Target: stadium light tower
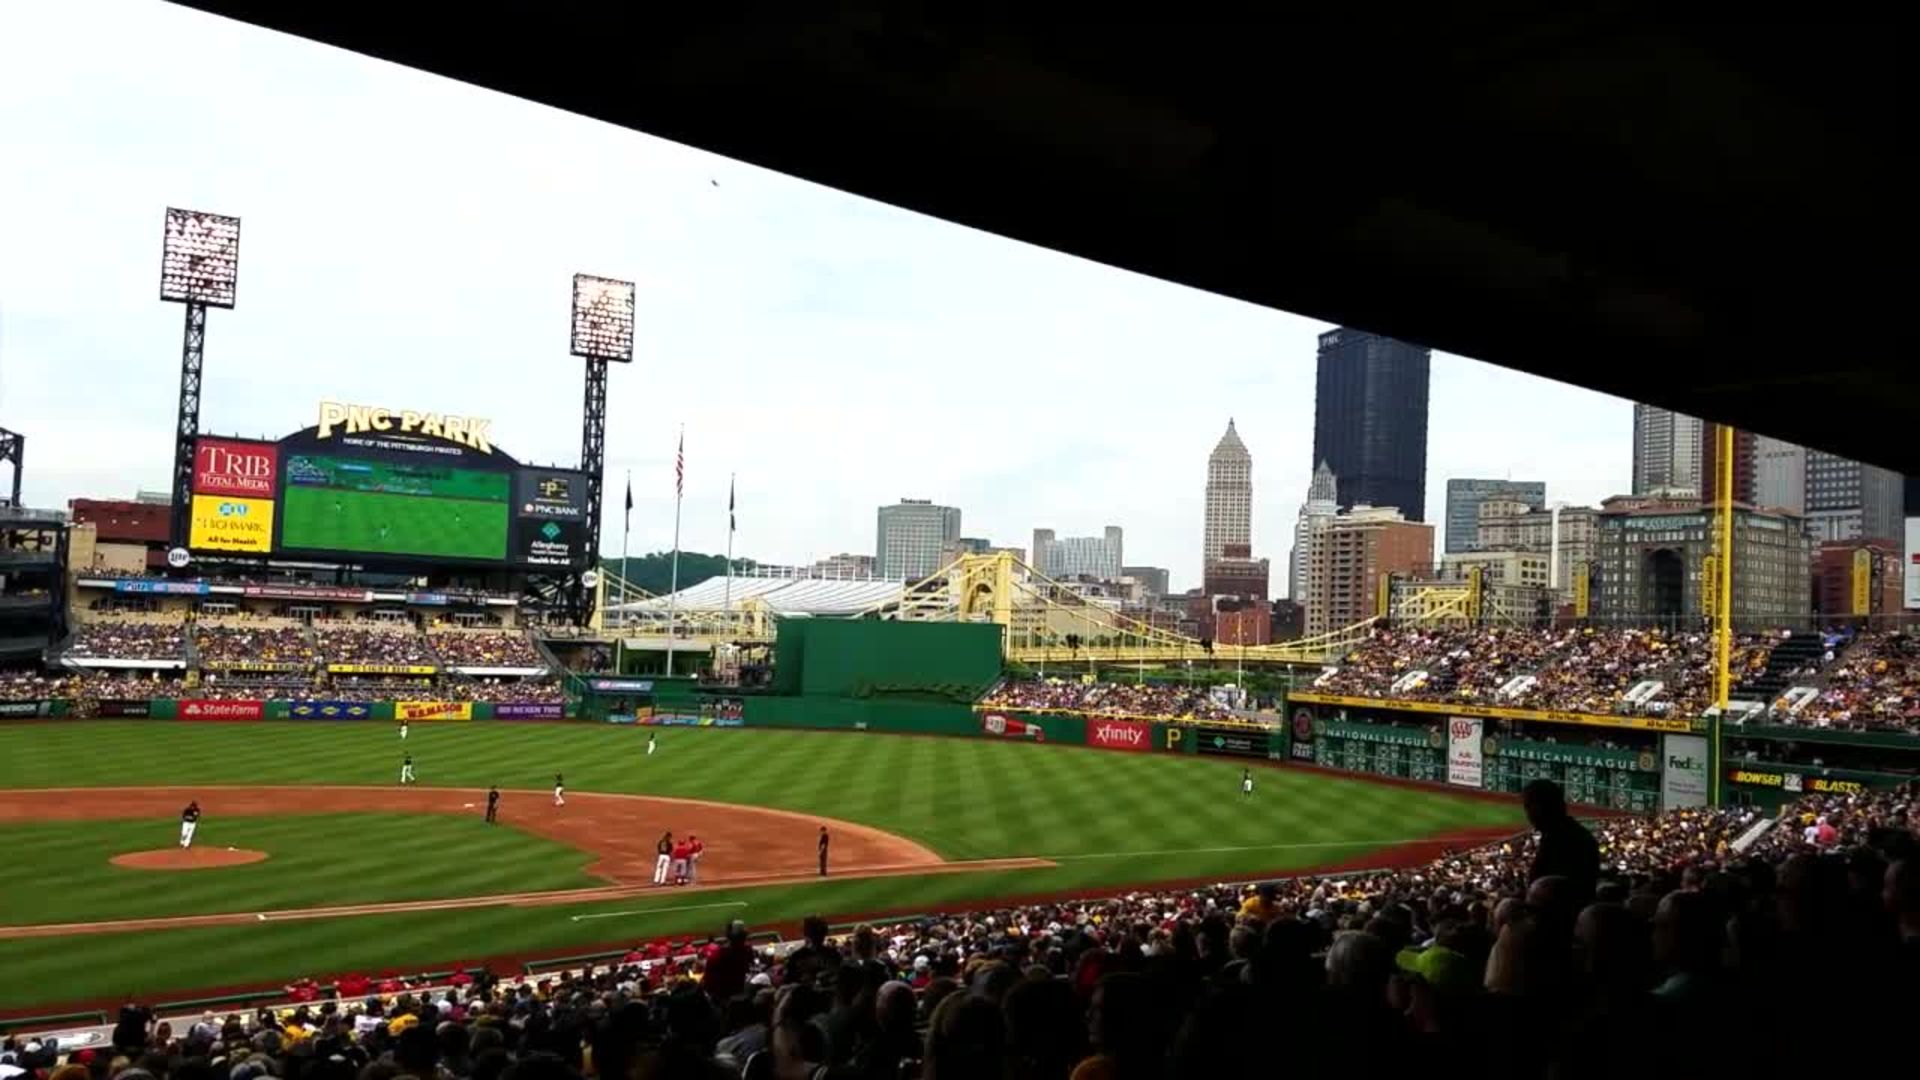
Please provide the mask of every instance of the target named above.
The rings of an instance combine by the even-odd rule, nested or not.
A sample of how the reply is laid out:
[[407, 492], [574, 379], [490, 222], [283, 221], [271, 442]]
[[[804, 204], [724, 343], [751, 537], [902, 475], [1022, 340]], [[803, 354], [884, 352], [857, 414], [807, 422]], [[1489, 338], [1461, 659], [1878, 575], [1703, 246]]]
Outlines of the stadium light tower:
[[206, 314], [209, 307], [234, 308], [236, 297], [240, 220], [235, 217], [168, 207], [165, 212], [160, 290], [161, 301], [184, 304], [185, 312], [172, 490], [171, 546], [185, 547], [188, 539], [195, 440], [198, 434]]
[[[571, 330], [571, 354], [586, 360], [586, 372], [580, 468], [587, 477], [587, 539], [593, 559], [598, 559], [602, 518], [608, 362], [630, 363], [633, 357], [635, 283], [576, 272], [573, 279]], [[588, 591], [575, 574], [575, 617], [583, 622], [592, 613], [584, 598]]]

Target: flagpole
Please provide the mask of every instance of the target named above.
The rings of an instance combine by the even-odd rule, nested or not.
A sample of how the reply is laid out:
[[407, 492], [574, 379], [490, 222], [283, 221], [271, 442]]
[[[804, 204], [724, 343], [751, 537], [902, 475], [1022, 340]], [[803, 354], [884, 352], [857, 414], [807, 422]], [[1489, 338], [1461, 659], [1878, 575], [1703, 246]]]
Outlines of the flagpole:
[[733, 564], [732, 560], [735, 525], [734, 518], [734, 475], [730, 473], [729, 490], [729, 525], [726, 560], [726, 581], [723, 604], [723, 610], [730, 613], [731, 584], [733, 575]]
[[682, 427], [676, 458], [676, 497], [674, 534], [670, 578], [668, 634], [665, 674], [670, 677], [674, 674], [673, 664], [675, 649], [678, 568], [680, 551], [681, 504], [683, 499], [684, 478], [684, 427]]
[[631, 473], [630, 468], [627, 472], [625, 523], [623, 527], [623, 541], [620, 568], [620, 615], [617, 621], [615, 674], [624, 674], [624, 640], [629, 614], [626, 605], [628, 601], [628, 581], [629, 565], [628, 560], [631, 518]]

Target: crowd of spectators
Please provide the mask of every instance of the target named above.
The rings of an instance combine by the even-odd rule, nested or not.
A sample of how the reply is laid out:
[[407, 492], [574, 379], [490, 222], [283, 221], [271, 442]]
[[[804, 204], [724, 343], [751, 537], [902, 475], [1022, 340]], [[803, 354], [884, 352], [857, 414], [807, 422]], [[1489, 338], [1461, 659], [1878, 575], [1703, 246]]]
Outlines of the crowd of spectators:
[[242, 662], [287, 664], [305, 667], [313, 661], [314, 653], [304, 626], [243, 621], [218, 623], [200, 621], [195, 628], [195, 645], [201, 664]]
[[1815, 699], [1789, 718], [1789, 722], [1849, 730], [1900, 730], [1920, 733], [1920, 635], [1894, 631], [1862, 634], [1826, 670]]
[[547, 664], [522, 631], [448, 630], [430, 635], [429, 641], [445, 664], [453, 667], [544, 668]]
[[75, 634], [65, 656], [75, 660], [185, 660], [185, 625], [178, 621], [153, 621], [129, 619], [103, 619], [84, 624]]
[[[1663, 682], [1660, 692], [1632, 710], [1695, 715], [1711, 702], [1715, 657], [1713, 636], [1706, 632], [1632, 628], [1580, 627], [1557, 629], [1501, 627], [1377, 627], [1313, 685], [1316, 691], [1366, 697], [1496, 704], [1522, 708], [1607, 714], [1630, 709], [1624, 697], [1642, 682]], [[1758, 634], [1737, 639], [1731, 663], [1737, 680], [1765, 671], [1773, 637]]]
[[992, 707], [1033, 712], [1062, 712], [1117, 718], [1193, 721], [1232, 719], [1231, 711], [1213, 698], [1207, 688], [1154, 683], [1128, 683], [1047, 678], [1002, 680], [981, 699], [981, 704]]
[[426, 637], [410, 627], [397, 625], [389, 628], [316, 623], [314, 629], [320, 655], [328, 664], [348, 664], [431, 666], [439, 664], [438, 658]]
[[1535, 834], [1461, 851], [1409, 869], [1236, 887], [1224, 885], [1016, 905], [867, 926], [839, 939], [813, 918], [797, 943], [757, 949], [737, 922], [713, 942], [646, 941], [608, 968], [502, 982], [483, 972], [430, 992], [404, 989], [398, 977], [343, 976], [337, 1001], [308, 979], [288, 988], [300, 1006], [163, 1026], [137, 1005], [123, 1010], [111, 1046], [68, 1056], [16, 1038], [4, 1046], [13, 1066], [49, 1080], [389, 1080], [401, 1076], [456, 1080], [695, 1077], [849, 1080], [1114, 1080], [1261, 1076], [1402, 1076], [1437, 1070], [1492, 1078], [1743, 1075], [1807, 1077], [1861, 1051], [1849, 1032], [1897, 1033], [1915, 1003], [1920, 967], [1920, 874], [1913, 789], [1805, 799], [1746, 852], [1736, 842], [1760, 821], [1753, 811], [1695, 810], [1582, 825], [1567, 817], [1551, 784], [1526, 792]]
[[502, 704], [561, 704], [567, 699], [559, 681], [548, 678], [528, 677], [524, 678], [451, 679], [445, 684], [454, 700], [487, 701]]

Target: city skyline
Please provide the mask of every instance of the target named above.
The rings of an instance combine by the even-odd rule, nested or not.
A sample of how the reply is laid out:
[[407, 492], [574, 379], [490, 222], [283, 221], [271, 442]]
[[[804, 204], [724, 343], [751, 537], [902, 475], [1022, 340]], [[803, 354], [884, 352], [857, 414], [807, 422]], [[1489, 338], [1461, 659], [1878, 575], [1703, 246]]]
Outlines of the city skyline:
[[[16, 157], [36, 165], [0, 174], [0, 197], [36, 210], [11, 222], [0, 278], [0, 423], [27, 435], [26, 501], [42, 507], [168, 488], [180, 313], [155, 299], [160, 217], [167, 204], [238, 215], [244, 223], [237, 307], [210, 318], [202, 422], [208, 432], [274, 438], [310, 424], [317, 400], [355, 400], [492, 418], [500, 446], [527, 462], [577, 462], [582, 368], [566, 352], [568, 287], [576, 270], [637, 281], [635, 362], [611, 373], [607, 453], [609, 491], [634, 473], [633, 552], [672, 547], [675, 431], [686, 424], [685, 550], [725, 551], [729, 473], [738, 474], [736, 555], [795, 566], [870, 547], [875, 508], [909, 494], [964, 509], [969, 534], [1013, 544], [1050, 521], [1121, 524], [1130, 562], [1170, 569], [1176, 591], [1200, 583], [1204, 493], [1197, 469], [1230, 416], [1260, 454], [1252, 495], [1256, 553], [1280, 561], [1310, 472], [1316, 340], [1331, 324], [1200, 292], [912, 214], [709, 154], [377, 61], [168, 6], [107, 1], [88, 10], [15, 5], [0, 20], [0, 112]], [[1629, 486], [1629, 402], [1437, 352], [1433, 355], [1424, 519], [1435, 522], [1446, 477], [1520, 475], [1546, 482], [1554, 498], [1590, 505]], [[921, 396], [900, 420], [903, 379], [961, 373], [982, 392]], [[994, 386], [1017, 407], [987, 408]], [[611, 525], [600, 549], [618, 551]]]

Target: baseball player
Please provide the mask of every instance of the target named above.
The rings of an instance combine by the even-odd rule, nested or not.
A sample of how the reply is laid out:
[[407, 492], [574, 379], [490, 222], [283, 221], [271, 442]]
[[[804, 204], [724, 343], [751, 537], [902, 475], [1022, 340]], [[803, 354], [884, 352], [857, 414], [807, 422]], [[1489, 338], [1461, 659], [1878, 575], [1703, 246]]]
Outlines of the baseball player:
[[650, 731], [648, 735], [646, 750], [647, 756], [651, 756], [655, 753], [656, 747], [656, 733]]
[[666, 884], [671, 863], [671, 857], [673, 846], [672, 835], [670, 831], [662, 834], [656, 845], [656, 863], [653, 878], [653, 884], [658, 885]]
[[671, 876], [675, 885], [684, 885], [688, 883], [688, 878], [691, 848], [691, 842], [685, 839], [673, 842], [671, 853]]
[[496, 823], [497, 817], [497, 810], [500, 799], [500, 794], [496, 785], [491, 787], [488, 793], [485, 817], [486, 824]]
[[410, 754], [404, 754], [400, 774], [400, 783], [404, 785], [415, 783], [413, 760]]
[[1254, 784], [1250, 769], [1243, 769], [1243, 776], [1241, 786], [1243, 797], [1249, 797], [1253, 794]]
[[179, 845], [182, 849], [190, 848], [201, 815], [201, 811], [195, 799], [185, 807], [181, 814]]
[[704, 852], [704, 842], [699, 840], [698, 835], [689, 835], [689, 855], [686, 876], [686, 883], [691, 884], [695, 883], [697, 879], [698, 864]]
[[561, 773], [556, 772], [554, 776], [554, 784], [553, 799], [555, 807], [560, 807], [565, 806], [563, 777]]
[[828, 871], [829, 849], [830, 840], [827, 827], [823, 825], [819, 830], [817, 846], [818, 846], [818, 863], [820, 876], [826, 876]]
[[407, 740], [409, 732], [409, 723], [405, 720], [401, 720], [399, 724], [399, 738], [403, 743]]

